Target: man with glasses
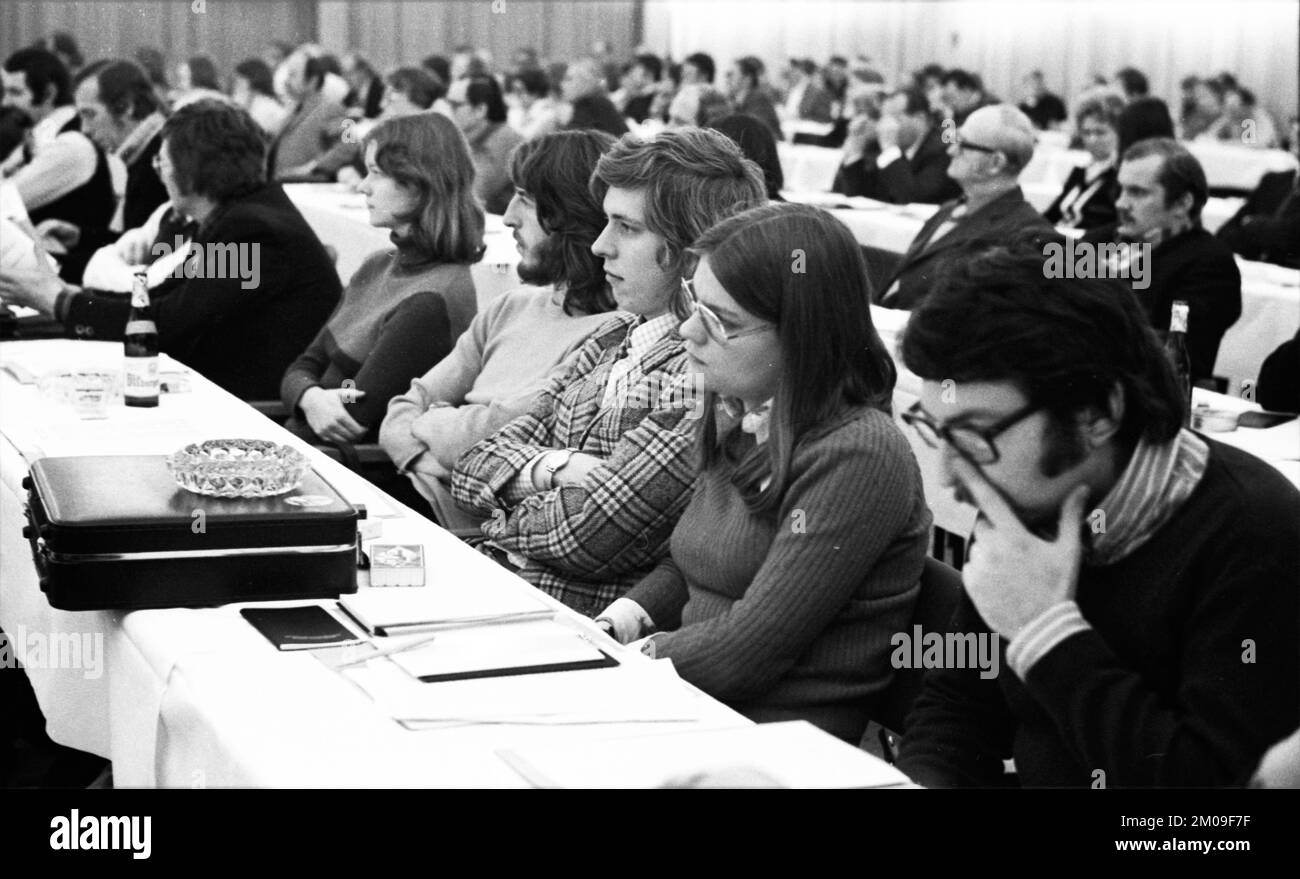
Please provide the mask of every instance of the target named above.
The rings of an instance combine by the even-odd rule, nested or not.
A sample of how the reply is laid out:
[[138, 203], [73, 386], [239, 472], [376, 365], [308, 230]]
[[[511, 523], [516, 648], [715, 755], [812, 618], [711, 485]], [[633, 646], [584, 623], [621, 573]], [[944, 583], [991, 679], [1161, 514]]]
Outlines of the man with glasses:
[[1049, 223], [1027, 202], [1016, 178], [1032, 158], [1036, 133], [1027, 117], [1013, 106], [1002, 104], [976, 109], [954, 133], [947, 151], [950, 159], [946, 174], [962, 188], [962, 198], [945, 203], [923, 226], [883, 288], [882, 306], [911, 310], [929, 295], [939, 269], [952, 256], [1007, 241], [1026, 230], [1048, 238], [1057, 235]]
[[932, 669], [908, 718], [899, 767], [927, 787], [1005, 784], [1004, 761], [1012, 757], [1019, 782], [1030, 787], [1224, 786], [1245, 783], [1267, 748], [1300, 724], [1296, 572], [1300, 567], [1300, 492], [1271, 464], [1181, 427], [1185, 407], [1168, 361], [1135, 299], [1113, 280], [1044, 279], [1040, 248], [1021, 242], [951, 264], [930, 298], [913, 313], [900, 350], [907, 367], [925, 380], [919, 404], [903, 417], [940, 453], [944, 481], [980, 510], [963, 576], [966, 594], [951, 624], [953, 632], [1000, 636], [1001, 672], [987, 680], [979, 667]]
[[683, 310], [681, 283], [687, 247], [716, 221], [767, 202], [762, 173], [729, 138], [714, 131], [692, 128], [665, 132], [647, 143], [626, 136], [598, 161], [591, 185], [609, 220], [591, 250], [604, 261], [604, 272], [620, 314], [600, 329], [553, 376], [531, 411], [471, 448], [456, 463], [452, 476], [452, 496], [463, 510], [492, 520], [482, 528], [501, 558], [527, 580], [581, 613], [593, 617], [651, 571], [668, 552], [668, 538], [689, 497], [695, 478], [694, 430], [700, 399], [687, 372], [684, 344], [678, 332]]

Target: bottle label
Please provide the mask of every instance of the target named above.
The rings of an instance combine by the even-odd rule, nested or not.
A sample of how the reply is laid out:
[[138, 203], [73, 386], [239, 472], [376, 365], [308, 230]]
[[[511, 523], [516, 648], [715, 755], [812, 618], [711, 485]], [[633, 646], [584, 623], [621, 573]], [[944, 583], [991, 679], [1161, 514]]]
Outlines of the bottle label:
[[150, 334], [156, 335], [157, 331], [155, 322], [151, 320], [131, 320], [126, 324], [125, 335], [129, 336], [133, 335]]
[[125, 358], [125, 382], [124, 393], [127, 398], [142, 399], [157, 397], [159, 392], [159, 367], [158, 356]]
[[1187, 303], [1181, 302], [1176, 302], [1172, 306], [1171, 311], [1170, 332], [1187, 333], [1188, 313], [1188, 307]]

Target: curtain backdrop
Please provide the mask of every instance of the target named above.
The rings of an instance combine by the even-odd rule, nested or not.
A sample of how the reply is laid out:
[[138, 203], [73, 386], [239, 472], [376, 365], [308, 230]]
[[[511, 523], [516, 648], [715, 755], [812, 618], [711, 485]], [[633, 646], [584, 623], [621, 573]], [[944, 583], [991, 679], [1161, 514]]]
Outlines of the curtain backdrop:
[[1085, 86], [1094, 72], [1109, 77], [1122, 66], [1133, 65], [1148, 74], [1153, 95], [1176, 101], [1182, 76], [1233, 71], [1283, 125], [1296, 111], [1300, 5], [1291, 0], [1084, 0], [922, 2], [918, 0], [876, 0], [869, 2], [818, 0], [784, 3], [767, 0], [661, 0], [645, 4], [644, 42], [652, 51], [667, 52], [677, 60], [698, 49], [712, 53], [721, 68], [740, 55], [754, 54], [777, 66], [790, 56], [810, 56], [822, 63], [832, 54], [869, 56], [890, 82], [929, 61], [978, 71], [992, 90], [1004, 98], [1020, 100], [1022, 75], [1033, 69], [1042, 69], [1050, 88], [1068, 100]]

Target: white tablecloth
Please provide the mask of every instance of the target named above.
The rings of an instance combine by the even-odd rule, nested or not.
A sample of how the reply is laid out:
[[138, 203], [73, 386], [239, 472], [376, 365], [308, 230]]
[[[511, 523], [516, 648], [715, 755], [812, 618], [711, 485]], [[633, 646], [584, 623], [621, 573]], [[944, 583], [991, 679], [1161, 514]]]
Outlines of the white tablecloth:
[[[291, 184], [285, 186], [285, 191], [323, 243], [336, 252], [336, 268], [345, 286], [366, 257], [378, 250], [392, 248], [388, 230], [369, 225], [364, 196], [340, 184]], [[471, 267], [481, 308], [499, 294], [522, 284], [514, 270], [520, 259], [512, 235], [500, 216], [490, 214], [485, 217], [485, 253], [483, 259]]]
[[[305, 444], [196, 374], [191, 393], [164, 395], [157, 410], [116, 408], [105, 421], [80, 421], [68, 408], [41, 400], [37, 390], [0, 370], [0, 627], [8, 633], [97, 635], [107, 656], [97, 675], [85, 660], [80, 668], [27, 670], [54, 741], [112, 759], [115, 783], [121, 786], [520, 785], [523, 781], [496, 757], [496, 747], [695, 728], [740, 728], [749, 722], [676, 678], [667, 663], [654, 663], [609, 641], [590, 624]], [[628, 722], [571, 726], [463, 723], [414, 733], [399, 726], [355, 685], [362, 677], [343, 678], [308, 655], [278, 652], [238, 616], [235, 608], [70, 613], [49, 608], [38, 588], [30, 553], [20, 533], [25, 493], [19, 484], [31, 462], [44, 455], [99, 454], [166, 454], [189, 442], [218, 436], [239, 436], [293, 443], [312, 458], [314, 466], [352, 502], [365, 503], [371, 520], [382, 520], [383, 541], [424, 544], [431, 588], [474, 589], [491, 579], [497, 587], [528, 591], [555, 607], [560, 617], [592, 634], [625, 663], [618, 668], [521, 678], [530, 692], [548, 686], [569, 705], [585, 702], [597, 713], [610, 693], [644, 694], [647, 713], [681, 718], [674, 722]], [[18, 361], [33, 373], [76, 366], [121, 366], [121, 344], [56, 340], [0, 344], [0, 362]], [[459, 703], [472, 706], [504, 684], [478, 681], [457, 683]]]

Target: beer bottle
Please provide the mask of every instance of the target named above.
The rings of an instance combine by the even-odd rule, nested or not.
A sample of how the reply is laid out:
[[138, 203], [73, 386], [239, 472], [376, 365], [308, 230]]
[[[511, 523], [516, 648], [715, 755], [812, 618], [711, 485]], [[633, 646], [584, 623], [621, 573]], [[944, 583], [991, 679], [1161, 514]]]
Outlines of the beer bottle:
[[1190, 357], [1186, 342], [1189, 308], [1187, 302], [1179, 300], [1172, 303], [1170, 326], [1164, 345], [1164, 350], [1172, 365], [1184, 403], [1183, 421], [1185, 426], [1190, 425], [1192, 385]]
[[124, 337], [125, 367], [125, 383], [124, 398], [126, 406], [147, 407], [159, 406], [159, 340], [149, 296], [146, 273], [142, 271], [134, 274], [132, 300]]

